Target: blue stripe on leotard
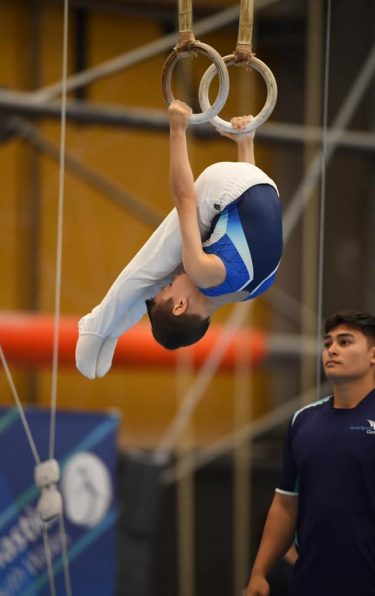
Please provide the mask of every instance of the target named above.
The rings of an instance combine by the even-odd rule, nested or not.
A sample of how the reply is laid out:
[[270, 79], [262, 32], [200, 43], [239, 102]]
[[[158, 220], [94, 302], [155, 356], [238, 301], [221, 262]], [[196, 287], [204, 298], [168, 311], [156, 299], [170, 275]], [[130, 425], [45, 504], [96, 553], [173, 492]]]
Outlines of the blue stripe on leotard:
[[217, 296], [243, 290], [250, 292], [248, 299], [259, 295], [269, 288], [274, 281], [281, 257], [282, 245], [281, 210], [279, 198], [273, 186], [266, 184], [259, 184], [249, 189], [226, 207], [215, 222], [210, 237], [203, 245], [203, 250], [209, 254], [214, 254], [222, 260], [226, 269], [226, 277], [223, 283], [212, 288], [199, 288], [203, 294], [209, 296]]

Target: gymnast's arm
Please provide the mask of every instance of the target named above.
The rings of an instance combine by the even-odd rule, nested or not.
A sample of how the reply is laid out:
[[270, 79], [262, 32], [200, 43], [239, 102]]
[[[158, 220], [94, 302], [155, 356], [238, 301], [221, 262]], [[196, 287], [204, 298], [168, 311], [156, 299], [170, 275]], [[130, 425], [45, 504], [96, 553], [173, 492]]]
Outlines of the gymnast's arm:
[[[256, 166], [255, 159], [254, 146], [255, 130], [248, 133], [229, 133], [216, 129], [220, 134], [232, 140], [237, 143], [237, 147], [238, 161], [249, 163]], [[232, 118], [231, 121], [232, 128], [239, 130], [245, 127], [253, 118], [252, 114], [247, 116], [237, 117]]]
[[176, 100], [169, 106], [170, 132], [170, 189], [177, 211], [180, 225], [182, 240], [182, 251], [184, 270], [198, 287], [212, 287], [222, 282], [225, 278], [225, 267], [222, 261], [215, 255], [207, 254], [203, 251], [198, 219], [198, 210], [193, 176], [190, 164], [187, 146], [186, 131], [191, 114], [191, 109], [183, 102]]

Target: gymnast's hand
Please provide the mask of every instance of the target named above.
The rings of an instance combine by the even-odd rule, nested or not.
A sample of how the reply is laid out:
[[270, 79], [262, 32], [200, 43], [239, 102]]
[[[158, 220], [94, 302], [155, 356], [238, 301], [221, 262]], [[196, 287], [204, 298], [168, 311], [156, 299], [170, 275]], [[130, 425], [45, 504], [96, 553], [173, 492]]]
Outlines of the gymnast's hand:
[[118, 338], [112, 337], [108, 337], [104, 338], [95, 334], [87, 333], [80, 333], [76, 348], [76, 367], [83, 375], [90, 379], [98, 377], [102, 377], [108, 372], [112, 365], [112, 361]]
[[[235, 142], [237, 146], [238, 160], [239, 162], [243, 162], [255, 165], [254, 142], [255, 131], [240, 133], [228, 133], [217, 129], [220, 134], [229, 138]], [[247, 115], [249, 116], [235, 117], [231, 119], [231, 123], [232, 129], [241, 130], [245, 128], [248, 123], [252, 121], [254, 117], [251, 115]]]
[[[223, 136], [229, 138], [237, 143], [241, 143], [250, 141], [251, 143], [254, 139], [255, 135], [255, 128], [252, 132], [236, 133], [232, 133], [223, 131], [216, 127], [217, 132]], [[244, 115], [246, 116], [233, 117], [231, 120], [231, 125], [233, 129], [237, 130], [241, 130], [245, 128], [255, 117], [251, 115]]]
[[192, 114], [192, 109], [185, 103], [179, 100], [174, 100], [170, 105], [168, 109], [168, 113], [169, 117], [171, 131], [183, 130], [184, 132], [187, 128]]

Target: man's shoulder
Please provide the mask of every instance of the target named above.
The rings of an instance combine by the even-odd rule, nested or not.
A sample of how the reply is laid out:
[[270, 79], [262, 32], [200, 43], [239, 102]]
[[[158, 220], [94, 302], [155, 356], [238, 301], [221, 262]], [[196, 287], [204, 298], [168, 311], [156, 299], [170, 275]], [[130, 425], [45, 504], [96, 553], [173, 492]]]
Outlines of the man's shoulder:
[[313, 415], [315, 415], [323, 410], [329, 403], [332, 399], [331, 395], [328, 396], [310, 403], [296, 411], [293, 416], [292, 421], [292, 426], [298, 421], [308, 418]]

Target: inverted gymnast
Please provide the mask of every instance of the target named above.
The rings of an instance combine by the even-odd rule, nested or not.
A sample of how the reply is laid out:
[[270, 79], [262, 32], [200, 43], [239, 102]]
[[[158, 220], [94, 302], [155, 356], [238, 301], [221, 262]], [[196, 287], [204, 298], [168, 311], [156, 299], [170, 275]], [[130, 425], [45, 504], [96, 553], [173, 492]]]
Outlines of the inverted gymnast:
[[[206, 168], [194, 182], [187, 146], [186, 132], [192, 111], [188, 105], [176, 99], [169, 107], [170, 135], [170, 187], [175, 206], [145, 244], [120, 274], [100, 304], [79, 321], [79, 337], [76, 350], [76, 365], [80, 372], [90, 379], [104, 376], [110, 368], [118, 337], [140, 320], [147, 310], [155, 339], [168, 350], [193, 344], [202, 338], [208, 327], [213, 313], [224, 304], [256, 298], [274, 283], [282, 252], [282, 238], [281, 209], [277, 186], [267, 175], [254, 164], [254, 133], [221, 133], [237, 143], [238, 162], [218, 162]], [[248, 124], [251, 116], [233, 118], [231, 122], [233, 129], [240, 130]]]

